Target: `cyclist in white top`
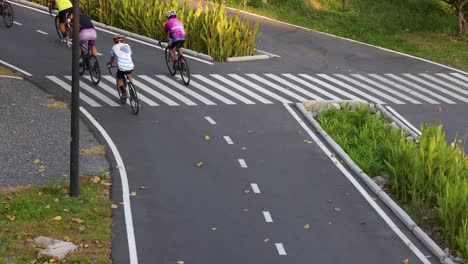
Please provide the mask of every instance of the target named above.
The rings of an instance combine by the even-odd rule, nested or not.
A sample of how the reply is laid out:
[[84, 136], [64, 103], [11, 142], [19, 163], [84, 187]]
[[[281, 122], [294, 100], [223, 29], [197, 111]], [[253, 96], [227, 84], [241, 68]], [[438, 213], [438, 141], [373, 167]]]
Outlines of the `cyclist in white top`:
[[123, 84], [123, 79], [126, 74], [129, 82], [132, 82], [132, 78], [131, 74], [134, 68], [134, 65], [132, 59], [132, 52], [131, 47], [127, 44], [123, 42], [125, 36], [119, 35], [113, 36], [114, 44], [111, 50], [111, 56], [110, 61], [106, 66], [110, 67], [117, 57], [117, 62], [118, 70], [116, 76], [116, 80], [117, 86], [121, 90], [122, 94], [122, 98], [128, 98], [127, 93], [125, 88]]

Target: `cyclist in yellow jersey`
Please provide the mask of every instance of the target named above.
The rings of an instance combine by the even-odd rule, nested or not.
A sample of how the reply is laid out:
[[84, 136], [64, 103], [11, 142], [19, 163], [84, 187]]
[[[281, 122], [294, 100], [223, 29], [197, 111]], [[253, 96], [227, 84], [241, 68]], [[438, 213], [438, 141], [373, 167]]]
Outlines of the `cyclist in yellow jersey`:
[[73, 19], [73, 5], [71, 1], [69, 0], [55, 0], [55, 3], [57, 8], [59, 12], [58, 14], [59, 18], [59, 27], [62, 34], [63, 38], [62, 40], [67, 41], [68, 37], [66, 32], [66, 28], [65, 24], [67, 19], [67, 14], [69, 14], [70, 19]]

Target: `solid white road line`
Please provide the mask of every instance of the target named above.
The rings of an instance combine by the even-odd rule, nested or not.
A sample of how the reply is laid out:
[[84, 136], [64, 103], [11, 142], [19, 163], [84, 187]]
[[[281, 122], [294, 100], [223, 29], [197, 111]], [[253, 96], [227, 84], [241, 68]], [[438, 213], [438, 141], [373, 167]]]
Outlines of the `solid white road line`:
[[124, 163], [122, 158], [116, 146], [113, 141], [105, 130], [88, 111], [84, 107], [80, 107], [81, 112], [85, 115], [100, 132], [105, 139], [111, 150], [115, 158], [117, 164], [117, 168], [120, 174], [123, 200], [125, 221], [129, 251], [130, 264], [137, 264], [138, 262], [136, 243], [134, 232], [133, 222], [131, 209], [130, 198], [129, 185], [126, 171]]
[[414, 132], [420, 136], [421, 135], [422, 135], [421, 131], [419, 130], [415, 127], [406, 119], [402, 116], [395, 110], [391, 107], [390, 106], [386, 106], [387, 109], [402, 122]]
[[238, 159], [238, 161], [241, 167], [243, 168], [247, 168], [248, 167], [244, 159]]
[[190, 95], [203, 103], [207, 105], [216, 105], [216, 103], [197, 93], [178, 82], [174, 81], [174, 80], [166, 76], [162, 75], [156, 75], [156, 77], [172, 85], [172, 87], [174, 87], [180, 90], [186, 94]]
[[261, 192], [257, 184], [255, 183], [251, 183], [251, 187], [254, 193], [258, 194], [261, 193]]
[[359, 74], [352, 74], [352, 76], [360, 79], [368, 83], [385, 91], [392, 94], [397, 96], [414, 104], [422, 104], [422, 103], [403, 94], [395, 90], [390, 87], [383, 85], [377, 82], [363, 76]]
[[[465, 90], [461, 88], [455, 86], [449, 83], [445, 82], [427, 74], [419, 74], [422, 76], [426, 78], [444, 86], [452, 89], [463, 94], [468, 95], [468, 90]], [[437, 87], [437, 89], [441, 89], [442, 91], [443, 92], [449, 94], [453, 96], [454, 94], [439, 87], [435, 85], [430, 86], [433, 87]], [[468, 83], [465, 83], [464, 86], [468, 87]], [[446, 76], [449, 77], [450, 79], [450, 76]], [[458, 97], [454, 97], [457, 98], [459, 98]], [[459, 95], [457, 95], [455, 94], [457, 96]]]
[[[388, 76], [396, 80], [412, 87], [428, 94], [435, 98], [436, 98], [449, 104], [456, 104], [453, 101], [440, 95], [435, 93], [416, 84], [406, 80], [400, 77], [393, 74], [386, 74], [386, 76]], [[405, 74], [403, 75], [414, 80], [422, 80], [410, 74]], [[437, 90], [442, 91], [441, 89], [437, 87]]]
[[349, 98], [349, 99], [358, 100], [363, 100], [349, 93], [335, 87], [323, 81], [309, 75], [305, 74], [300, 74], [298, 75], [304, 78], [316, 83], [337, 93], [345, 96]]
[[286, 80], [273, 74], [264, 74], [268, 77], [288, 87], [289, 88], [291, 88], [307, 96], [309, 97], [307, 99], [321, 100], [325, 100], [323, 98], [304, 89]]
[[[211, 76], [224, 83], [239, 91], [244, 93], [257, 100], [265, 104], [272, 104], [274, 103], [270, 101], [237, 84], [218, 74], [211, 74]], [[204, 81], [211, 85], [215, 83], [218, 87], [219, 86], [228, 91], [229, 91], [231, 90], [227, 89], [220, 85], [205, 78]], [[249, 104], [254, 104], [256, 103], [242, 96], [235, 93], [236, 94], [244, 99], [249, 101], [249, 103], [247, 103], [243, 100], [244, 103]], [[231, 91], [233, 94], [234, 92]]]
[[269, 223], [273, 222], [273, 220], [271, 216], [270, 212], [266, 211], [263, 211], [263, 214], [266, 222]]
[[[45, 77], [54, 82], [67, 91], [71, 93], [71, 86], [63, 81], [54, 76], [47, 76]], [[89, 104], [90, 106], [95, 107], [101, 107], [101, 105], [86, 95], [80, 92], [80, 99]]]
[[[109, 98], [94, 88], [91, 87], [82, 81], [80, 81], [80, 88], [82, 88], [86, 91], [92, 94], [96, 97], [103, 101], [109, 105], [113, 107], [116, 107], [120, 106], [113, 100]], [[73, 77], [69, 76], [65, 76], [65, 78], [71, 81]]]
[[48, 33], [40, 30], [36, 30], [36, 32], [37, 32], [44, 35], [48, 35]]
[[291, 90], [286, 89], [267, 80], [256, 74], [246, 74], [246, 76], [265, 84], [269, 87], [277, 90], [278, 91], [283, 93], [301, 102], [306, 101], [307, 99], [290, 91]]
[[98, 52], [97, 55], [99, 56], [103, 56], [103, 54]]
[[369, 76], [370, 76], [377, 79], [394, 87], [404, 91], [427, 102], [433, 104], [438, 104], [438, 102], [434, 100], [416, 92], [399, 84], [394, 82], [390, 80], [380, 76], [376, 74], [369, 74]]
[[291, 74], [282, 74], [282, 75], [295, 81], [311, 89], [324, 95], [333, 100], [341, 100], [341, 99], [333, 94], [332, 94], [327, 91], [320, 88], [313, 84], [295, 76]]
[[287, 255], [283, 245], [282, 243], [275, 243], [275, 245], [279, 255]]
[[233, 140], [228, 136], [224, 136], [224, 138], [228, 145], [229, 144], [234, 144]]
[[303, 128], [312, 139], [324, 152], [327, 156], [338, 168], [352, 184], [361, 194], [365, 199], [383, 219], [394, 232], [398, 235], [405, 245], [409, 247], [421, 261], [425, 264], [432, 264], [427, 258], [406, 236], [396, 225], [391, 219], [380, 207], [360, 184], [351, 174], [341, 163], [335, 155], [332, 155], [332, 153], [321, 141], [304, 122], [288, 104], [284, 104], [284, 106], [290, 113], [294, 118]]
[[26, 75], [27, 76], [32, 76], [32, 74], [17, 67], [2, 60], [0, 60], [0, 64], [1, 62], [2, 64], [18, 71]]
[[455, 83], [464, 87], [468, 88], [468, 82], [463, 82], [460, 80], [452, 77], [446, 74], [441, 73], [437, 73], [437, 75], [442, 77]]
[[37, 9], [33, 7], [28, 6], [21, 4], [10, 1], [9, 3], [25, 8], [38, 12], [45, 14], [50, 15], [48, 12]]
[[460, 79], [464, 80], [468, 82], [468, 77], [460, 74], [458, 73], [451, 73], [451, 75], [458, 77]]
[[210, 124], [215, 125], [216, 123], [211, 117], [207, 116], [205, 116], [205, 118]]
[[[231, 105], [235, 105], [236, 103], [229, 99], [223, 96], [218, 93], [207, 88], [197, 82], [193, 80], [191, 80], [190, 83], [190, 87], [194, 87], [201, 91], [202, 91], [208, 94], [226, 104]], [[181, 80], [181, 77], [179, 76], [175, 77], [179, 80]]]
[[194, 77], [210, 85], [219, 90], [224, 92], [241, 101], [246, 104], [254, 104], [256, 103], [247, 98], [237, 93], [232, 91], [217, 83], [201, 75], [191, 75]]
[[230, 77], [235, 79], [249, 86], [254, 89], [267, 95], [283, 103], [290, 103], [292, 102], [274, 93], [255, 84], [240, 76], [236, 74], [228, 74]]
[[384, 93], [379, 90], [373, 88], [363, 83], [353, 79], [349, 77], [342, 74], [334, 74], [334, 75], [347, 81], [353, 84], [359, 86], [357, 87], [365, 89], [375, 94], [379, 95], [379, 96], [396, 104], [405, 104], [405, 103], [395, 98]]
[[334, 83], [351, 91], [367, 99], [372, 102], [374, 102], [380, 104], [386, 104], [386, 103], [377, 98], [372, 96], [367, 93], [353, 87], [347, 84], [328, 75], [324, 74], [318, 74], [319, 77], [323, 77], [322, 78]]
[[16, 25], [22, 26], [23, 24], [16, 21], [12, 22]]
[[[109, 80], [110, 79], [114, 80], [111, 82], [114, 86], [115, 84], [115, 79], [111, 78], [108, 79], [103, 77], [101, 81], [98, 85], [100, 87], [109, 93], [113, 95], [117, 98], [119, 98], [118, 93], [116, 90], [116, 88], [112, 88], [112, 87], [104, 83], [103, 80], [105, 79]], [[158, 104], [153, 101], [142, 94], [140, 93], [138, 93], [138, 99], [143, 102], [151, 106], [158, 106]], [[136, 84], [136, 80], [134, 79], [133, 78], [133, 83], [138, 86], [137, 89], [141, 89], [144, 90], [141, 87]], [[88, 76], [84, 77], [88, 80], [90, 80], [90, 78]], [[129, 100], [127, 100], [126, 104], [130, 105], [130, 104]]]
[[148, 76], [144, 75], [139, 75], [138, 77], [150, 83], [155, 86], [171, 95], [181, 101], [187, 105], [192, 106], [197, 105], [197, 104], [183, 95], [173, 90], [159, 82], [153, 79]]
[[[465, 98], [457, 94], [440, 87], [441, 86], [435, 85], [420, 78], [408, 73], [404, 74], [403, 75], [405, 76], [416, 81], [432, 88], [441, 92], [449, 95], [461, 101], [468, 102], [468, 99]], [[454, 104], [456, 103], [454, 102], [450, 101]]]

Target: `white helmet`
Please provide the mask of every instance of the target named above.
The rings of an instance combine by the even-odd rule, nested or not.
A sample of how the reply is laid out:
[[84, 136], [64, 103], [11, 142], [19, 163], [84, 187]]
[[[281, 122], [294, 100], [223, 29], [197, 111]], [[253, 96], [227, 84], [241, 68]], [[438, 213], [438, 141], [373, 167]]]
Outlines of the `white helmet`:
[[173, 17], [171, 16], [176, 16], [176, 11], [172, 10], [169, 10], [166, 15], [168, 18]]

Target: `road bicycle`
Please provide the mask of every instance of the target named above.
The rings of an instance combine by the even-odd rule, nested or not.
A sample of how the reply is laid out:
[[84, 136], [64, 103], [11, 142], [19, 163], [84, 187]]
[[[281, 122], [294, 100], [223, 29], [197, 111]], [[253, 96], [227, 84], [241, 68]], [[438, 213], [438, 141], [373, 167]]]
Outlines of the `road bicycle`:
[[[123, 80], [124, 86], [124, 90], [127, 90], [127, 86], [128, 88], [130, 105], [133, 113], [136, 115], [139, 113], [139, 101], [138, 97], [137, 92], [132, 82], [129, 82], [128, 79], [127, 74], [125, 74]], [[116, 86], [120, 101], [121, 105], [126, 103], [126, 98], [122, 98], [122, 94], [121, 90], [117, 87]], [[114, 68], [116, 68], [119, 66], [113, 65], [109, 65], [108, 68], [110, 75], [113, 76], [112, 70], [110, 69]]]
[[81, 45], [81, 49], [82, 61], [79, 68], [80, 76], [84, 75], [85, 70], [88, 70], [93, 84], [97, 85], [100, 81], [101, 76], [99, 63], [97, 57], [92, 54], [91, 51], [90, 47], [88, 42]]
[[9, 28], [13, 25], [14, 19], [13, 9], [10, 3], [9, 3], [5, 0], [0, 0], [0, 14], [3, 18], [3, 20], [7, 28]]
[[[182, 44], [183, 43], [181, 43], [174, 47], [174, 51], [176, 55], [176, 59], [177, 61], [174, 65], [174, 63], [170, 54], [168, 45], [165, 49], [165, 58], [166, 64], [170, 74], [173, 76], [176, 74], [177, 70], [179, 71], [183, 82], [185, 85], [189, 85], [190, 81], [190, 72], [188, 64], [185, 58], [181, 53], [180, 55], [180, 51]], [[162, 41], [159, 41], [159, 45], [162, 49], [163, 48], [161, 42]]]
[[[60, 41], [63, 41], [63, 35], [61, 31], [60, 30], [60, 22], [58, 14], [54, 16], [56, 8], [49, 6], [49, 14], [53, 17], [54, 17], [55, 28]], [[66, 29], [65, 28], [66, 35], [70, 37], [71, 36], [70, 34], [72, 26], [71, 20], [70, 17], [72, 13], [73, 12], [68, 12], [66, 15], [67, 18], [66, 21], [65, 25]], [[67, 44], [70, 48], [72, 44], [72, 43], [69, 39], [67, 42]]]

